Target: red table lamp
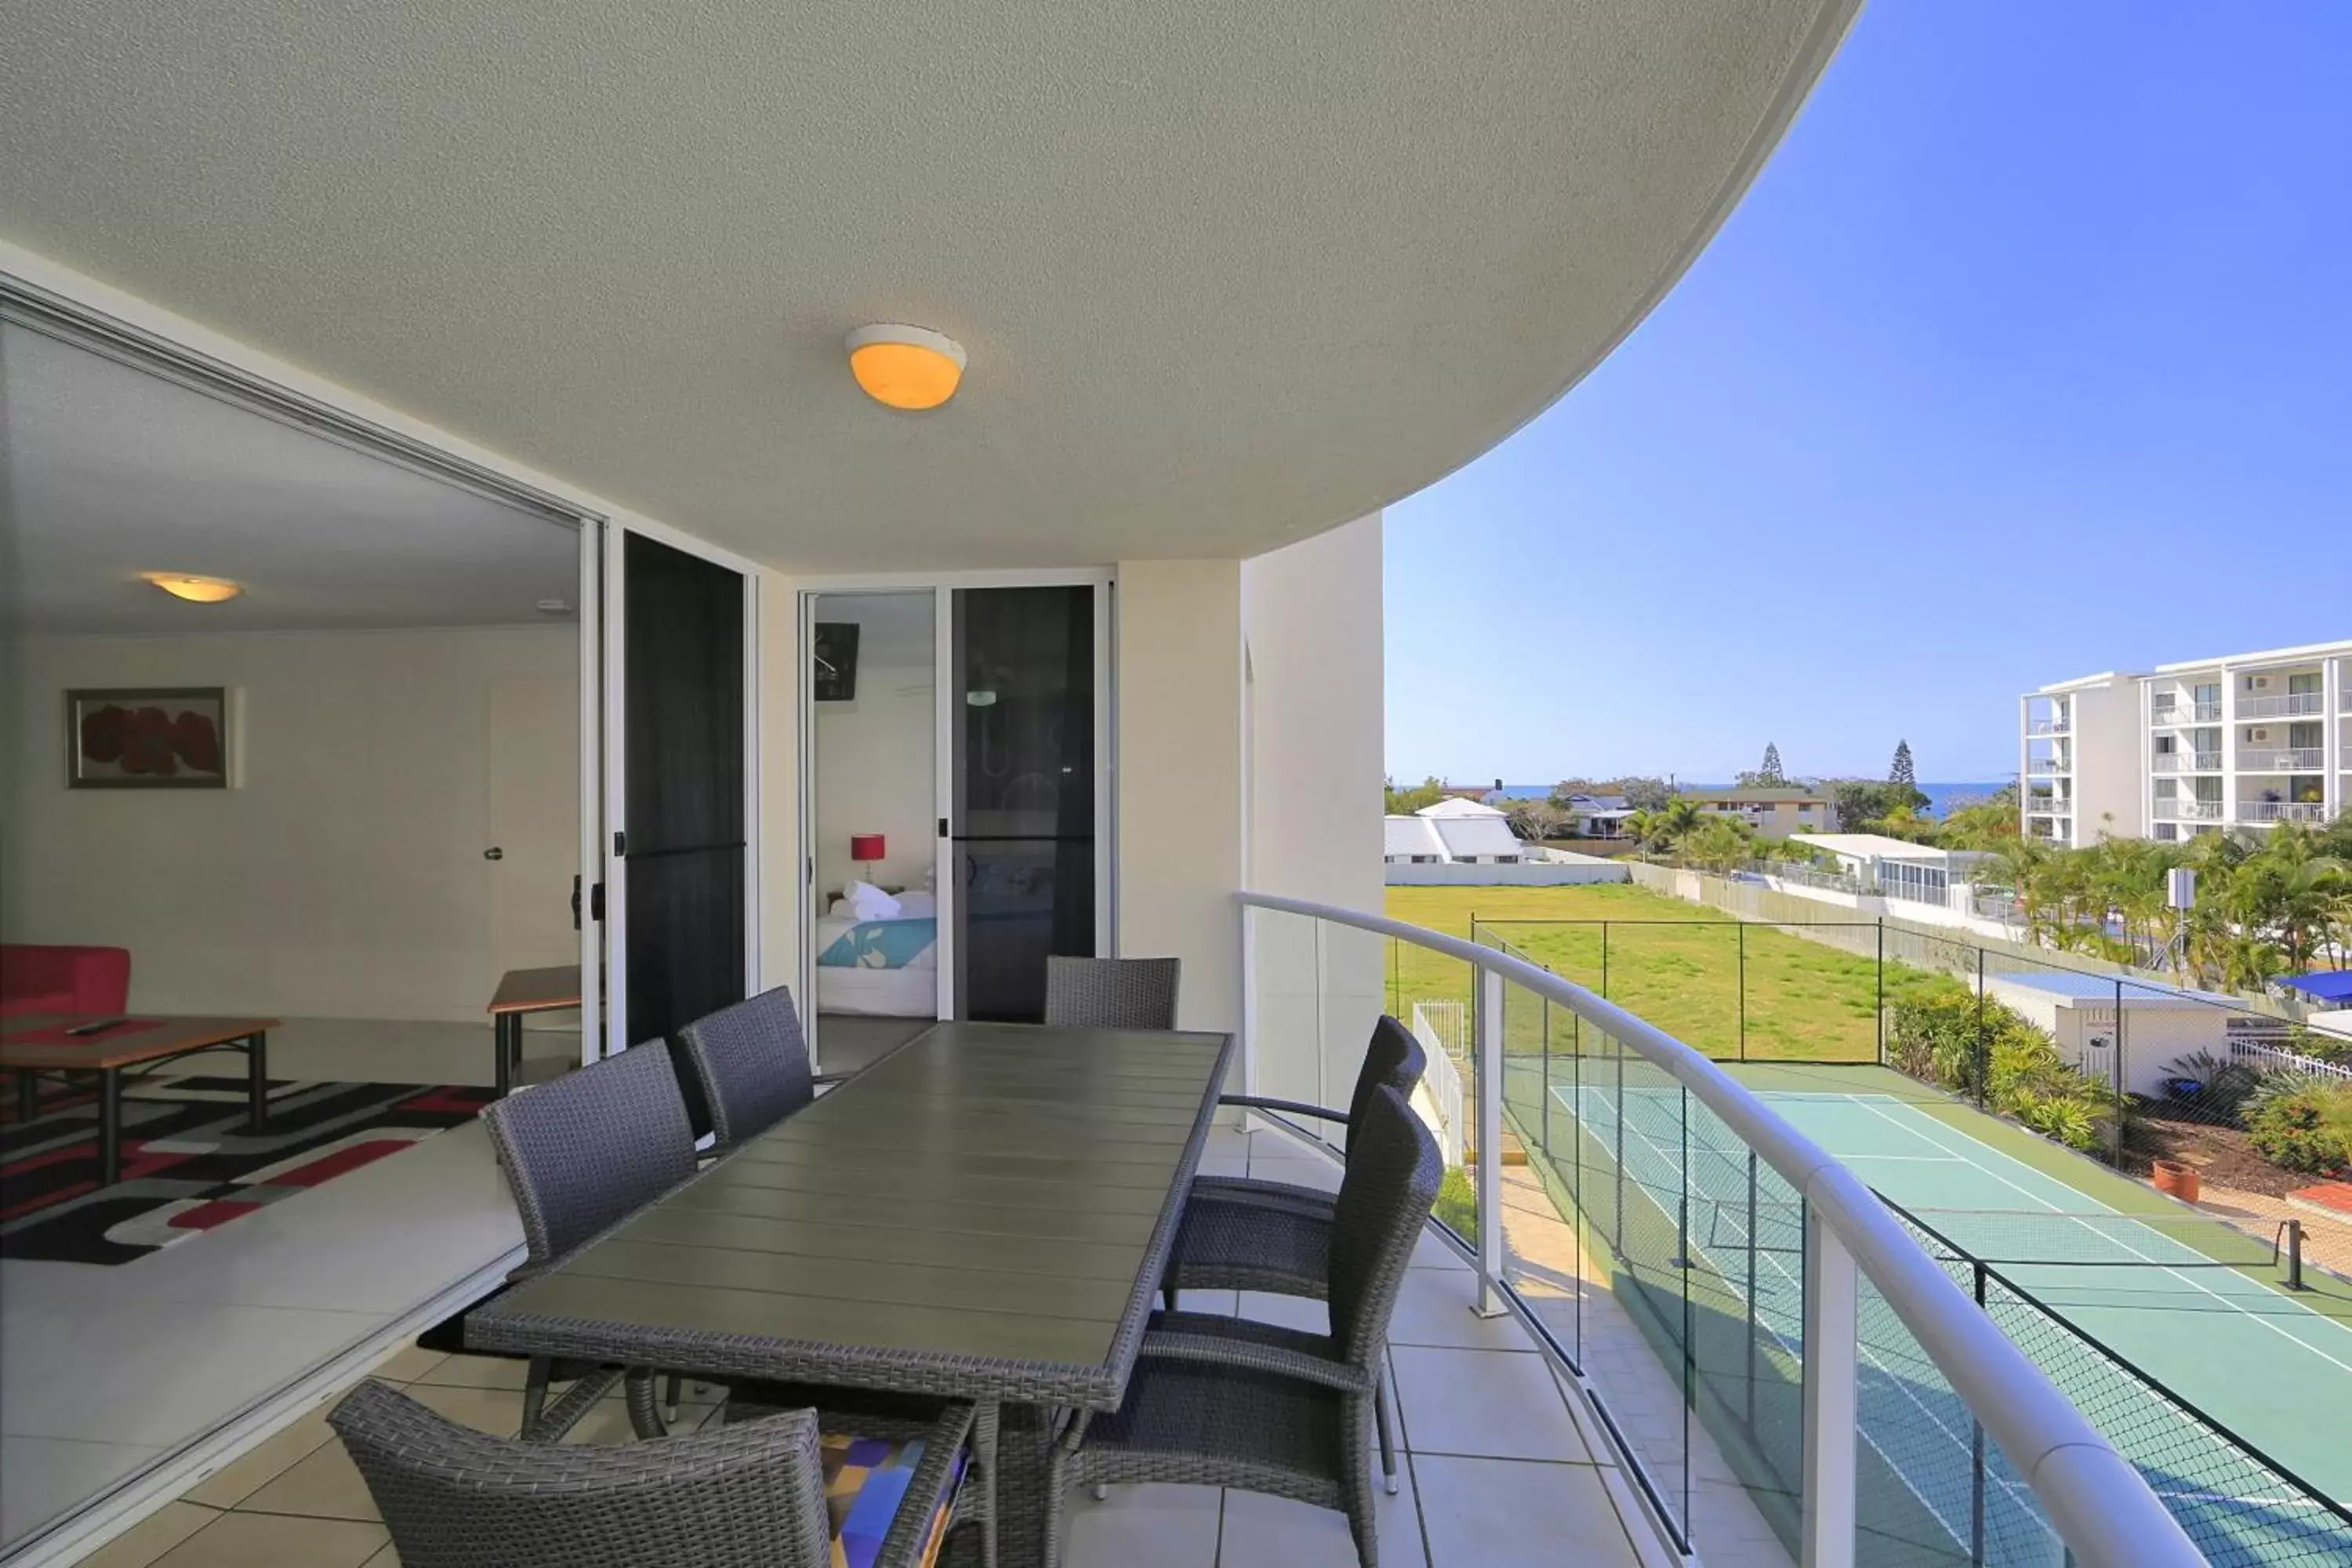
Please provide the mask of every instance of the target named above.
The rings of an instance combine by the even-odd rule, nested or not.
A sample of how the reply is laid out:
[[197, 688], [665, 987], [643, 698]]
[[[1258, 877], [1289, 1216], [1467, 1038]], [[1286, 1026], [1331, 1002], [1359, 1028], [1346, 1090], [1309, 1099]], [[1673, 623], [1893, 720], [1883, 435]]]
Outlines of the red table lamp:
[[853, 834], [851, 840], [851, 853], [853, 859], [860, 864], [865, 874], [863, 880], [872, 881], [871, 864], [886, 857], [885, 835], [878, 834]]

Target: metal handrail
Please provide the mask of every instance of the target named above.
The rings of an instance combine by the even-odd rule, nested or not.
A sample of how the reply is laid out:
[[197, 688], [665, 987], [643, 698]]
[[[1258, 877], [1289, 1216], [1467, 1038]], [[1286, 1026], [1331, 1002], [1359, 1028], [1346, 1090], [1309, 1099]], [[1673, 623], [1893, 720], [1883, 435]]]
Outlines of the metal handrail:
[[[2040, 1500], [2076, 1562], [2097, 1568], [2202, 1564], [2205, 1560], [2133, 1466], [1905, 1232], [1860, 1178], [1696, 1051], [1638, 1016], [1539, 967], [1482, 945], [1389, 918], [1309, 900], [1244, 890], [1235, 896], [1242, 907], [1307, 917], [1401, 941], [1457, 959], [1577, 1014], [1670, 1075], [1717, 1116], [1797, 1192], [1882, 1296]], [[1482, 1169], [1478, 1198], [1481, 1215], [1500, 1213]], [[1480, 1060], [1482, 1083], [1499, 1083], [1499, 1065]]]

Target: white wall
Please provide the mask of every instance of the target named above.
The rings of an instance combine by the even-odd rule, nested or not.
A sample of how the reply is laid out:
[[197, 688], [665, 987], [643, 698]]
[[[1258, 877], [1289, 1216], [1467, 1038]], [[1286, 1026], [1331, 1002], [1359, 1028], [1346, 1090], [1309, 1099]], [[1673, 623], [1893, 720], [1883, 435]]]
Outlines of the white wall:
[[[1183, 964], [1181, 1026], [1230, 1031], [1240, 1023], [1238, 912], [1233, 895], [1244, 883], [1241, 563], [1228, 560], [1122, 563], [1118, 569], [1116, 640], [1118, 701], [1116, 759], [1118, 952], [1124, 956], [1180, 956]], [[1378, 797], [1374, 799], [1370, 862], [1377, 876], [1379, 856]]]
[[[1247, 886], [1259, 890], [1381, 913], [1385, 899], [1382, 779], [1384, 721], [1381, 518], [1377, 514], [1243, 563], [1248, 756]], [[1384, 1000], [1384, 944], [1374, 935], [1268, 911], [1254, 914], [1257, 1017], [1249, 1071], [1255, 1091], [1343, 1106]]]
[[[163, 1011], [478, 1021], [504, 969], [572, 962], [578, 952], [568, 904], [578, 852], [578, 630], [569, 624], [435, 631], [130, 637], [28, 637], [22, 645], [5, 823], [0, 826], [0, 922], [11, 941], [100, 943], [131, 951], [133, 1007]], [[184, 792], [67, 789], [62, 692], [74, 687], [226, 686], [231, 689], [234, 788]]]

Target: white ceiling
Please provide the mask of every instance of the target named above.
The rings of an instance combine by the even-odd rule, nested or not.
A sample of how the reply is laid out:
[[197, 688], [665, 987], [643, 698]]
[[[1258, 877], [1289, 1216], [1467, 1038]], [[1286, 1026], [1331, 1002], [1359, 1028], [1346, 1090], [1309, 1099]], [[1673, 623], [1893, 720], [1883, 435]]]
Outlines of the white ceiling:
[[[604, 496], [784, 565], [823, 570], [931, 568], [1255, 552], [1371, 511], [1471, 459], [1560, 395], [1639, 319], [1736, 198], [1833, 48], [1859, 0], [1538, 0], [1374, 7], [1336, 0], [925, 4], [913, 0], [588, 0], [555, 6], [14, 0], [0, 68], [0, 235]], [[962, 395], [932, 415], [887, 414], [856, 393], [842, 357], [846, 331], [879, 320], [944, 330], [971, 352]]]
[[[543, 622], [533, 604], [542, 596], [578, 600], [578, 534], [566, 528], [14, 323], [0, 323], [0, 521], [11, 555], [8, 607], [36, 630], [101, 633], [426, 627]], [[226, 577], [247, 586], [246, 597], [211, 606], [177, 601], [140, 578], [146, 570]]]

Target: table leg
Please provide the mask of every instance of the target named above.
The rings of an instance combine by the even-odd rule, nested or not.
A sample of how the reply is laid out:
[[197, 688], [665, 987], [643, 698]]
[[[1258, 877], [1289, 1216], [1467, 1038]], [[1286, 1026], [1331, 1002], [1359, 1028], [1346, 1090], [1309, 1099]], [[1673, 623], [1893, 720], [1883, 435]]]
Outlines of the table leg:
[[1052, 1414], [1043, 1406], [1003, 1405], [997, 1445], [997, 1543], [1000, 1563], [1007, 1567], [1045, 1563], [1045, 1509], [1051, 1452]]
[[119, 1068], [108, 1068], [100, 1071], [100, 1184], [110, 1186], [119, 1182], [121, 1175], [121, 1073]]
[[519, 1034], [520, 1015], [501, 1013], [494, 1016], [495, 1087], [497, 1098], [504, 1099], [511, 1091], [513, 1069], [520, 1054], [519, 1043], [514, 1037]]
[[265, 1032], [257, 1032], [248, 1037], [246, 1043], [248, 1074], [248, 1131], [257, 1134], [266, 1131], [268, 1103], [267, 1037]]

